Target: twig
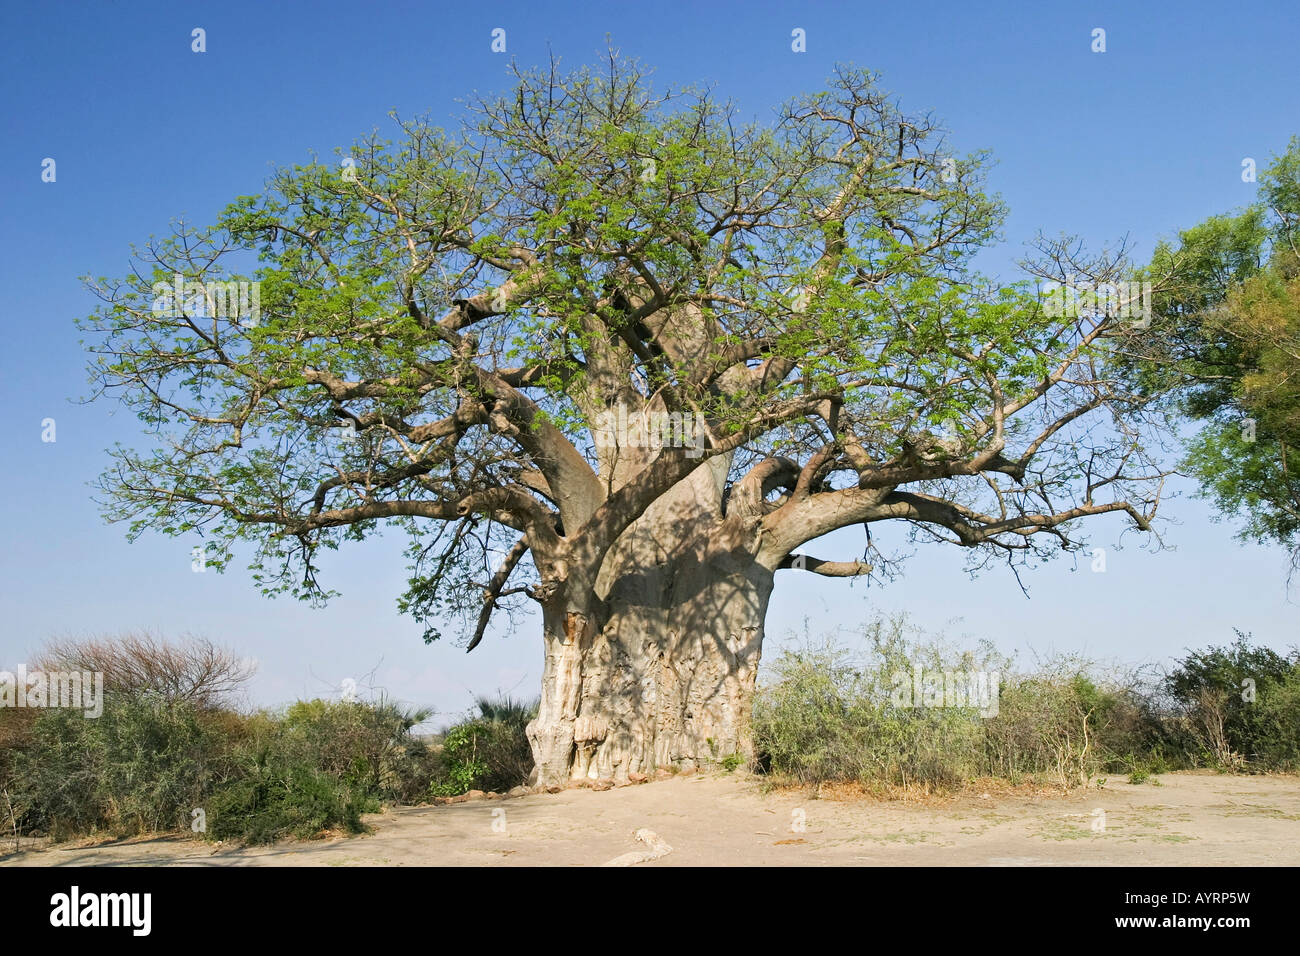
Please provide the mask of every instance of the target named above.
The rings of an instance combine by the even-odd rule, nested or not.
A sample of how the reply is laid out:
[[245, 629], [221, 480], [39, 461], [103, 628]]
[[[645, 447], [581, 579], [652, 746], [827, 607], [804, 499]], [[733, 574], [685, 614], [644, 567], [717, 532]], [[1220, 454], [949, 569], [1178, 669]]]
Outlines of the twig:
[[15, 840], [15, 853], [20, 852], [20, 838], [12, 803], [6, 786], [3, 791], [10, 818]]

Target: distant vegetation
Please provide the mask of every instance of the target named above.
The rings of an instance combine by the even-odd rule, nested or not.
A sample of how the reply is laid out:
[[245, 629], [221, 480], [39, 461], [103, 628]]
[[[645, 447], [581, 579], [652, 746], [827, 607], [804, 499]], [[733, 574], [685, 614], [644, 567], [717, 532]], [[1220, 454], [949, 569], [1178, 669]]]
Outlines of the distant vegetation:
[[[122, 836], [192, 830], [209, 839], [254, 842], [363, 830], [362, 815], [388, 805], [418, 803], [478, 790], [503, 792], [527, 783], [533, 762], [524, 731], [537, 703], [480, 697], [476, 713], [427, 738], [412, 732], [431, 715], [387, 701], [301, 701], [278, 711], [240, 709], [234, 704], [252, 669], [230, 652], [203, 641], [169, 644], [146, 638], [56, 644], [36, 666], [111, 672], [102, 717], [87, 720], [79, 710], [0, 708], [0, 819], [8, 836], [47, 835], [57, 840], [95, 834]], [[1279, 655], [1238, 632], [1232, 644], [1187, 653], [1165, 674], [1124, 674], [1066, 656], [1022, 668], [986, 644], [960, 651], [895, 619], [872, 622], [859, 652], [829, 639], [779, 653], [755, 704], [756, 769], [781, 782], [856, 782], [870, 789], [953, 790], [985, 777], [1075, 787], [1111, 775], [1141, 783], [1169, 770], [1199, 768], [1238, 772], [1300, 769], [1300, 654]], [[899, 705], [899, 673], [912, 675], [997, 673], [999, 690], [994, 707]], [[718, 755], [721, 769], [736, 769], [737, 755]]]
[[147, 636], [54, 644], [32, 670], [100, 670], [106, 674], [103, 716], [87, 720], [78, 709], [0, 708], [0, 818], [11, 836], [37, 833], [60, 839], [99, 833], [116, 836], [179, 830], [200, 833], [210, 839], [264, 842], [290, 836], [307, 838], [325, 831], [361, 832], [361, 815], [387, 804], [416, 803], [477, 788], [505, 790], [526, 783], [531, 766], [523, 730], [536, 705], [503, 698], [478, 700], [478, 714], [426, 739], [412, 733], [432, 712], [401, 707], [389, 701], [301, 701], [279, 711], [239, 709], [234, 702], [253, 669], [231, 653], [199, 639], [171, 645]]
[[[1104, 775], [1127, 775], [1137, 782], [1169, 770], [1203, 768], [1231, 771], [1300, 770], [1300, 652], [1284, 656], [1254, 645], [1240, 631], [1231, 645], [1189, 652], [1165, 675], [1109, 672], [1077, 657], [1058, 657], [1023, 669], [985, 644], [976, 651], [958, 652], [893, 620], [875, 622], [866, 631], [864, 649], [858, 654], [831, 640], [782, 652], [774, 663], [771, 679], [761, 690], [755, 708], [755, 735], [762, 766], [775, 776], [805, 783], [855, 781], [869, 788], [951, 789], [977, 777], [1045, 781], [1072, 788]], [[976, 706], [897, 706], [892, 698], [898, 673], [912, 674], [916, 664], [927, 674], [997, 672], [1001, 686], [995, 713], [984, 717]]]

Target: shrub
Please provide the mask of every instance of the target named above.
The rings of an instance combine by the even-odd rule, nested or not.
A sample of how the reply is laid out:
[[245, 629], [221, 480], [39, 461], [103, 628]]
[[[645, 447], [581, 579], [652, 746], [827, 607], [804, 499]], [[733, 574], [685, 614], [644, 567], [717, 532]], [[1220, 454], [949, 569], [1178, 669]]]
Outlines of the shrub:
[[450, 727], [443, 733], [434, 778], [429, 787], [430, 796], [456, 796], [474, 789], [502, 792], [527, 783], [533, 767], [531, 750], [525, 731], [527, 724], [536, 715], [538, 702], [524, 702], [501, 697], [495, 699], [479, 698], [476, 702], [480, 714]]
[[[1252, 647], [1242, 634], [1234, 646], [1189, 654], [1167, 675], [1105, 673], [1082, 659], [1062, 655], [1020, 671], [985, 646], [961, 655], [896, 619], [868, 625], [863, 653], [857, 654], [832, 641], [781, 653], [755, 699], [754, 722], [758, 766], [802, 783], [855, 780], [869, 787], [951, 788], [974, 776], [1049, 780], [1063, 786], [1083, 785], [1099, 773], [1127, 773], [1135, 783], [1170, 770], [1208, 763], [1224, 769], [1293, 769], [1300, 764], [1300, 658]], [[890, 675], [916, 664], [929, 671], [984, 669], [1000, 673], [1001, 685], [996, 715], [988, 716], [969, 706], [901, 707], [891, 700]], [[1241, 694], [1245, 678], [1255, 681], [1255, 701]]]
[[10, 789], [15, 785], [14, 767], [18, 754], [30, 748], [33, 742], [33, 726], [39, 713], [36, 709], [0, 707], [0, 789]]
[[235, 839], [250, 843], [265, 843], [288, 836], [311, 838], [328, 829], [338, 828], [350, 833], [363, 832], [361, 813], [377, 811], [380, 807], [378, 799], [355, 780], [346, 780], [301, 762], [296, 762], [286, 753], [265, 747], [256, 752], [240, 776], [214, 792], [208, 802], [208, 835], [214, 839]]
[[16, 787], [27, 810], [26, 826], [44, 828], [54, 839], [102, 830], [120, 836], [189, 826], [191, 809], [201, 806], [204, 796], [214, 780], [224, 776], [230, 753], [219, 737], [203, 726], [197, 707], [183, 701], [167, 701], [150, 694], [106, 694], [102, 716], [87, 720], [78, 710], [54, 709], [40, 712], [32, 724], [32, 745], [15, 756]]
[[120, 836], [190, 828], [194, 808], [205, 811], [208, 837], [262, 842], [288, 835], [308, 837], [324, 829], [361, 830], [361, 814], [378, 810], [383, 801], [417, 800], [425, 794], [436, 769], [433, 752], [409, 733], [429, 713], [403, 710], [390, 703], [299, 702], [280, 716], [264, 712], [248, 715], [200, 707], [185, 699], [168, 700], [153, 692], [105, 694], [103, 715], [87, 720], [77, 711], [57, 709], [35, 712], [26, 746], [5, 754], [14, 765], [4, 810], [19, 807], [23, 831], [41, 830], [56, 840], [101, 831]]
[[929, 788], [953, 786], [979, 771], [983, 738], [978, 707], [899, 707], [893, 701], [899, 675], [910, 675], [914, 664], [933, 671], [999, 670], [1003, 665], [986, 645], [976, 654], [956, 655], [937, 642], [922, 643], [912, 638], [902, 619], [872, 623], [866, 634], [868, 648], [865, 655], [855, 655], [829, 641], [799, 650], [785, 650], [775, 662], [773, 678], [757, 695], [754, 713], [755, 744], [761, 761], [774, 772], [807, 783], [854, 779], [868, 786], [890, 785]]
[[239, 772], [228, 784], [216, 789], [208, 805], [209, 833], [213, 838], [264, 842], [291, 835], [306, 839], [322, 830], [338, 828], [353, 834], [362, 830], [361, 814], [379, 810], [384, 801], [399, 802], [424, 792], [432, 772], [425, 745], [411, 737], [410, 730], [429, 716], [427, 711], [406, 711], [389, 702], [336, 702], [317, 700], [296, 702], [280, 719], [262, 719], [239, 747], [236, 756]]
[[385, 800], [396, 801], [410, 797], [412, 787], [411, 772], [421, 763], [415, 759], [424, 755], [425, 745], [411, 737], [411, 729], [431, 716], [428, 710], [409, 711], [382, 700], [374, 703], [313, 700], [292, 705], [283, 719], [284, 744], [306, 762], [327, 774], [357, 785]]
[[1300, 759], [1300, 655], [1293, 651], [1287, 658], [1269, 649], [1250, 646], [1249, 635], [1236, 631], [1237, 639], [1232, 645], [1188, 653], [1165, 679], [1165, 688], [1172, 703], [1172, 715], [1181, 719], [1185, 750], [1209, 765], [1232, 771], [1250, 766], [1259, 769], [1295, 767]]
[[1033, 673], [1009, 673], [1003, 683], [998, 715], [985, 722], [986, 774], [1016, 781], [1024, 777], [1047, 779], [1066, 787], [1084, 783], [1108, 767], [1110, 752], [1106, 741], [1117, 737], [1117, 725], [1127, 717], [1125, 691], [1113, 683], [1103, 686], [1088, 673], [1089, 665], [1079, 658], [1064, 656], [1040, 663]]

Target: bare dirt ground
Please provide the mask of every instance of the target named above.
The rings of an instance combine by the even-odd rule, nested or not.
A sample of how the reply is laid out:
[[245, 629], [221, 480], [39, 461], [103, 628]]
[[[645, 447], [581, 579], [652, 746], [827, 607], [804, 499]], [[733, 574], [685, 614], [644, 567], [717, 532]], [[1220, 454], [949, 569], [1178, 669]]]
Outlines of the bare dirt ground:
[[1300, 865], [1300, 778], [1293, 776], [1223, 776], [1210, 773], [1162, 774], [1158, 786], [1108, 779], [1103, 789], [970, 792], [944, 800], [879, 800], [838, 791], [787, 790], [764, 793], [757, 780], [741, 775], [693, 775], [600, 792], [583, 789], [440, 806], [396, 809], [365, 818], [374, 831], [368, 835], [245, 848], [221, 846], [181, 837], [32, 848], [0, 856], [1, 865], [200, 865], [207, 866], [596, 865], [653, 855], [653, 848], [633, 835], [648, 828], [672, 851], [637, 865], [879, 865], [1031, 866], [1036, 865]]

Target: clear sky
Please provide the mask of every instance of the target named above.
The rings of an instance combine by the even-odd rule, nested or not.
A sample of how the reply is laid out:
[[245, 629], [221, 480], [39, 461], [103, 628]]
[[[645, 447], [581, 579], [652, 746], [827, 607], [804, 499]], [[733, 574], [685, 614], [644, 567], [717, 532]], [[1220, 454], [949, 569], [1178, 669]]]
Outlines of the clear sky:
[[[260, 597], [240, 563], [224, 575], [191, 573], [188, 541], [152, 536], [128, 545], [121, 526], [103, 523], [88, 491], [114, 441], [141, 444], [134, 417], [107, 404], [78, 405], [88, 388], [75, 320], [96, 305], [76, 277], [125, 273], [130, 243], [165, 233], [173, 216], [206, 221], [235, 196], [258, 192], [272, 167], [329, 155], [375, 127], [391, 132], [390, 108], [455, 123], [458, 95], [507, 87], [507, 60], [540, 65], [552, 51], [571, 66], [599, 58], [606, 39], [657, 68], [659, 82], [708, 82], [757, 119], [794, 93], [818, 89], [837, 61], [876, 69], [909, 111], [934, 110], [961, 151], [988, 147], [998, 162], [990, 181], [1012, 207], [1004, 244], [985, 258], [986, 268], [1006, 276], [1036, 230], [1077, 233], [1096, 244], [1128, 235], [1141, 259], [1159, 237], [1253, 200], [1255, 186], [1240, 177], [1244, 157], [1264, 165], [1300, 127], [1300, 9], [1294, 2], [926, 3], [737, 2], [437, 4], [317, 0], [285, 3], [5, 3], [0, 18], [1, 197], [0, 445], [10, 506], [0, 529], [0, 669], [25, 661], [46, 638], [148, 628], [167, 637], [200, 632], [261, 662], [251, 696], [264, 705], [334, 692], [347, 676], [447, 714], [466, 708], [475, 692], [538, 692], [541, 640], [527, 621], [513, 637], [494, 632], [470, 656], [448, 643], [424, 646], [417, 625], [394, 610], [406, 577], [396, 532], [328, 557], [324, 582], [345, 593], [325, 610]], [[1207, 505], [1184, 496], [1166, 502], [1168, 550], [1152, 554], [1129, 534], [1100, 575], [1066, 557], [1024, 576], [1029, 599], [1005, 568], [967, 579], [960, 554], [930, 546], [917, 552], [895, 583], [872, 587], [781, 571], [769, 617], [769, 654], [788, 631], [848, 629], [877, 611], [908, 611], [919, 625], [992, 640], [1006, 650], [1079, 651], [1104, 660], [1159, 663], [1186, 647], [1228, 642], [1235, 626], [1280, 650], [1300, 641], [1295, 592], [1287, 596], [1285, 555], [1278, 548], [1234, 541], [1232, 522], [1216, 523]], [[825, 558], [861, 552], [861, 532], [845, 531], [809, 550]], [[1114, 546], [1123, 525], [1103, 518], [1096, 544]], [[506, 30], [507, 53], [491, 53], [491, 30]], [[1106, 30], [1106, 53], [1091, 52], [1093, 29]], [[790, 50], [794, 28], [806, 30], [807, 52]], [[44, 418], [56, 419], [57, 441], [41, 442]], [[195, 27], [206, 30], [206, 53], [190, 50]], [[56, 160], [56, 182], [42, 182], [42, 160]]]

